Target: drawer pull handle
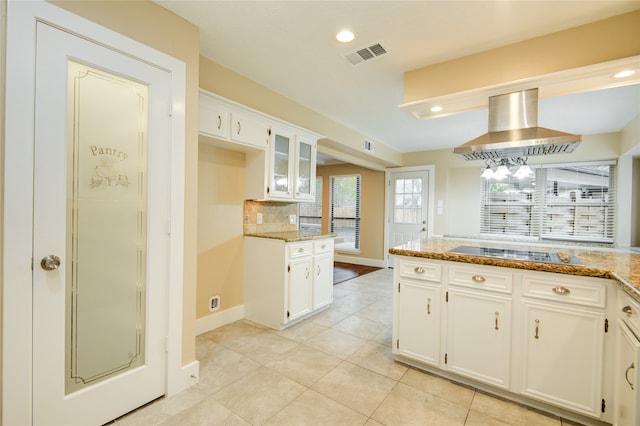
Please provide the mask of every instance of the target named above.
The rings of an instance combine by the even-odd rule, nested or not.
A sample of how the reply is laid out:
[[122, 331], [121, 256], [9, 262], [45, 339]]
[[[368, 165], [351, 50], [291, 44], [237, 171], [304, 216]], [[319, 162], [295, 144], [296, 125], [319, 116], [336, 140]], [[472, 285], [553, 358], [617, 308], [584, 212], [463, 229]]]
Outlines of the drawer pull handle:
[[570, 294], [570, 290], [569, 289], [565, 287], [560, 286], [558, 287], [553, 288], [553, 292], [560, 295], [568, 295]]
[[427, 314], [430, 315], [431, 315], [430, 308], [430, 306], [431, 298], [428, 298], [427, 310]]
[[327, 246], [323, 244], [321, 247], [321, 249], [325, 249], [326, 247]]
[[535, 334], [534, 338], [537, 339], [539, 339], [539, 324], [540, 322], [537, 318], [535, 321], [536, 325], [535, 330]]
[[425, 272], [425, 270], [421, 267], [415, 267], [414, 270], [415, 273], [421, 274]]
[[633, 315], [633, 311], [631, 307], [629, 306], [625, 306], [620, 310], [624, 313], [628, 315]]
[[629, 367], [626, 369], [625, 374], [625, 379], [629, 385], [631, 390], [634, 390], [634, 384], [629, 380], [628, 376], [629, 372], [631, 369], [635, 369], [635, 367], [634, 363], [631, 363]]
[[241, 129], [241, 122], [239, 121], [237, 121], [237, 135], [240, 135]]
[[219, 131], [221, 128], [222, 122], [221, 115], [218, 115], [218, 127], [217, 127]]
[[484, 283], [486, 280], [486, 278], [480, 275], [474, 275], [472, 278], [473, 281], [480, 283]]
[[309, 269], [307, 268], [305, 268], [305, 279], [308, 279], [309, 277]]
[[494, 329], [496, 330], [499, 330], [499, 312], [496, 311], [495, 314], [495, 325]]
[[298, 251], [300, 253], [304, 252], [304, 248], [299, 248]]
[[320, 270], [320, 265], [317, 265], [317, 276], [320, 276], [321, 271]]

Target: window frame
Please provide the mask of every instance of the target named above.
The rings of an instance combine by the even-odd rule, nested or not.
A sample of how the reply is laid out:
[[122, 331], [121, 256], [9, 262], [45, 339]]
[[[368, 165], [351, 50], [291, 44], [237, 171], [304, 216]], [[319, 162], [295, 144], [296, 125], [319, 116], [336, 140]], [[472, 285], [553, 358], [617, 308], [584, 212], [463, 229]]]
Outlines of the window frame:
[[[329, 230], [332, 233], [336, 234], [336, 238], [334, 246], [335, 251], [350, 253], [360, 253], [361, 241], [361, 222], [362, 218], [361, 214], [362, 184], [362, 178], [360, 174], [346, 174], [342, 175], [333, 175], [329, 177]], [[341, 216], [336, 217], [334, 213], [336, 209], [335, 196], [335, 180], [341, 178], [351, 178], [356, 177], [355, 188], [356, 192], [355, 197], [355, 215], [347, 217]], [[336, 228], [335, 219], [342, 221], [354, 221], [353, 230], [353, 247], [348, 247], [345, 242], [340, 242], [341, 234], [340, 230]], [[349, 233], [342, 233], [343, 235]]]

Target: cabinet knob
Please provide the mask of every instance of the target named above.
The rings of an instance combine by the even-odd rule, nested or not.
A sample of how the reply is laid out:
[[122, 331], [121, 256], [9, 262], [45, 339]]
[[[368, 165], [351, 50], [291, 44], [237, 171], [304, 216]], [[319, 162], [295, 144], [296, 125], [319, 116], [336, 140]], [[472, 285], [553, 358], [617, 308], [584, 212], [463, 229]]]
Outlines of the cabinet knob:
[[486, 278], [480, 275], [474, 275], [472, 278], [473, 281], [480, 283], [484, 283], [486, 280]]
[[633, 315], [633, 310], [629, 305], [625, 306], [620, 310], [624, 313], [628, 315]]
[[414, 270], [415, 273], [421, 274], [425, 272], [425, 270], [421, 267], [415, 267]]
[[568, 288], [560, 286], [553, 288], [553, 292], [560, 295], [568, 295], [570, 294], [570, 290]]

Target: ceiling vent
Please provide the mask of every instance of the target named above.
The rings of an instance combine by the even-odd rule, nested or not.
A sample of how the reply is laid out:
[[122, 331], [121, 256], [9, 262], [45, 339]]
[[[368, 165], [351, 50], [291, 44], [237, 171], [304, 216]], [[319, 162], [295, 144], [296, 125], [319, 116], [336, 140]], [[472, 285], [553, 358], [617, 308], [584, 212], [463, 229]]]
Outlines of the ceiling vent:
[[357, 65], [385, 54], [388, 52], [379, 42], [368, 47], [363, 48], [347, 54], [346, 53], [345, 58], [353, 65]]

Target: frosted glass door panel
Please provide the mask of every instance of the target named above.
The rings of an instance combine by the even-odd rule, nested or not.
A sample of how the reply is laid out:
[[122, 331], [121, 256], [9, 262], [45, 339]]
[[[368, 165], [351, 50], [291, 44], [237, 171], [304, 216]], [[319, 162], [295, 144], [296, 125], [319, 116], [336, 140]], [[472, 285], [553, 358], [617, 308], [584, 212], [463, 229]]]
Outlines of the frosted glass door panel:
[[298, 172], [296, 186], [297, 184], [297, 195], [309, 196], [312, 195], [311, 183], [312, 163], [312, 147], [309, 143], [299, 142]]
[[66, 315], [66, 364], [70, 370], [66, 377], [65, 393], [70, 393], [145, 363], [146, 262], [147, 172], [147, 132], [148, 86], [74, 62], [69, 62], [69, 120], [68, 124], [69, 152], [67, 171], [67, 236]]
[[291, 153], [290, 149], [291, 145], [291, 138], [279, 134], [275, 134], [275, 139], [273, 160], [273, 188], [275, 192], [287, 194], [290, 192], [290, 157]]

